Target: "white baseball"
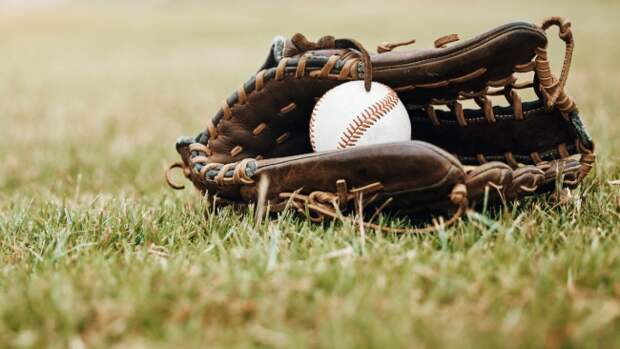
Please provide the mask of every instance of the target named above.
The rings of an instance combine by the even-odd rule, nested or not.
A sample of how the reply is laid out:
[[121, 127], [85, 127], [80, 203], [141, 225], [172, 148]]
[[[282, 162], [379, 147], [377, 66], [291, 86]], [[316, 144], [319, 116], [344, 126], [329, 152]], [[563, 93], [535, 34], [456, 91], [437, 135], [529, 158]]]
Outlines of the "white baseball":
[[312, 113], [310, 121], [310, 141], [314, 151], [341, 149], [359, 145], [363, 145], [402, 141], [411, 139], [411, 125], [407, 111], [395, 92], [386, 85], [373, 81], [369, 92], [365, 90], [363, 81], [352, 81], [337, 86], [324, 94], [317, 102]]

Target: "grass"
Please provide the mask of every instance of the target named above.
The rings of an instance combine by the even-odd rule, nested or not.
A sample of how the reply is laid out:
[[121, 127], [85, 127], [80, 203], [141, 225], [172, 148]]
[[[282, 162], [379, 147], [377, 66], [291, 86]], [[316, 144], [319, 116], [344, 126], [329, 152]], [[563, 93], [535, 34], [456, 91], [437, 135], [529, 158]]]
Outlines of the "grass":
[[[222, 3], [69, 4], [50, 7], [0, 7], [0, 342], [3, 347], [395, 347], [620, 347], [620, 221], [617, 201], [620, 189], [606, 182], [620, 178], [616, 149], [620, 146], [617, 112], [620, 108], [620, 26], [616, 17], [620, 9], [617, 2], [521, 1], [511, 7], [487, 1], [412, 4], [390, 1], [379, 8], [371, 3], [322, 1], [294, 4], [274, 1], [249, 4], [235, 1]], [[356, 227], [346, 224], [315, 225], [289, 214], [256, 225], [252, 215], [226, 210], [205, 220], [210, 209], [192, 190], [173, 192], [164, 185], [161, 173], [168, 162], [178, 159], [173, 147], [177, 135], [197, 133], [226, 97], [260, 65], [272, 36], [300, 31], [315, 39], [325, 33], [358, 38], [371, 48], [380, 42], [419, 38], [416, 47], [430, 46], [434, 38], [455, 31], [467, 37], [516, 18], [537, 21], [555, 14], [572, 18], [577, 48], [568, 90], [575, 98], [596, 142], [599, 159], [594, 172], [566, 205], [554, 209], [547, 198], [526, 199], [495, 214], [481, 214], [437, 234], [411, 237], [369, 233], [363, 242]], [[555, 41], [553, 55], [558, 68], [563, 48]]]

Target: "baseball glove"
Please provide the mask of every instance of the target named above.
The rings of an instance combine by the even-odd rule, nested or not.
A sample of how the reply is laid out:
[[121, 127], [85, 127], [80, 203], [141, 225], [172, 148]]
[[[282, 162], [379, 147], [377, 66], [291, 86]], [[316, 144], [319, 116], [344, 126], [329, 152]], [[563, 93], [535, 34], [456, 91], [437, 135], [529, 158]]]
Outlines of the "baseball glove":
[[[377, 54], [371, 54], [356, 40], [324, 37], [314, 43], [297, 33], [291, 39], [275, 38], [266, 61], [257, 73], [226, 100], [215, 116], [207, 121], [206, 129], [194, 138], [181, 137], [175, 144], [183, 162], [172, 164], [165, 175], [172, 188], [183, 189], [170, 180], [169, 170], [179, 167], [201, 192], [217, 196], [218, 203], [241, 205], [263, 201], [272, 213], [293, 207], [317, 222], [326, 217], [337, 218], [348, 211], [357, 210], [372, 214], [381, 211], [396, 213], [444, 212], [453, 214], [445, 223], [453, 223], [471, 206], [485, 198], [492, 202], [510, 201], [531, 194], [552, 191], [559, 185], [574, 187], [589, 173], [595, 160], [594, 145], [583, 125], [574, 102], [565, 92], [574, 44], [570, 23], [554, 16], [539, 26], [521, 22], [504, 25], [469, 40], [460, 41], [456, 34], [436, 39], [434, 48], [397, 52], [392, 49], [415, 42], [385, 43], [379, 46]], [[388, 85], [396, 92], [408, 111], [412, 125], [412, 141], [345, 148], [333, 151], [313, 153], [309, 138], [310, 115], [316, 102], [326, 91], [346, 81], [363, 79], [368, 91], [373, 80]], [[555, 24], [559, 29], [559, 36], [566, 46], [564, 62], [558, 78], [552, 73], [548, 59], [546, 30]], [[361, 133], [373, 123], [372, 118], [361, 118], [356, 133]], [[523, 101], [519, 90], [528, 90], [532, 96], [531, 101]], [[516, 75], [531, 75], [533, 80], [524, 82]], [[394, 231], [367, 222], [366, 226]]]

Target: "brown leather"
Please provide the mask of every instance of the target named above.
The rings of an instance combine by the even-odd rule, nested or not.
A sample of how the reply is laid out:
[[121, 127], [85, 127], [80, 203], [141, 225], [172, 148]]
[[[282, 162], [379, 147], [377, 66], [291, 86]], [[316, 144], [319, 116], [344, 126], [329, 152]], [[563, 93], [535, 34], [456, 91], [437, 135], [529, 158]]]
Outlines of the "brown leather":
[[[523, 23], [512, 23], [447, 48], [416, 50], [408, 52], [389, 52], [371, 56], [375, 79], [397, 89], [415, 85], [413, 90], [400, 91], [399, 96], [409, 109], [413, 124], [413, 138], [437, 144], [458, 156], [468, 164], [479, 154], [493, 158], [509, 151], [526, 163], [534, 163], [526, 158], [533, 152], [553, 152], [561, 143], [571, 147], [577, 138], [572, 124], [557, 117], [562, 113], [557, 110], [546, 111], [542, 102], [523, 105], [524, 120], [518, 120], [512, 107], [505, 108], [493, 107], [495, 116], [502, 123], [487, 123], [480, 110], [464, 110], [464, 118], [469, 127], [459, 127], [453, 112], [436, 111], [440, 125], [433, 125], [427, 114], [431, 100], [455, 100], [459, 92], [482, 91], [489, 81], [497, 81], [511, 76], [516, 67], [531, 61], [535, 54], [535, 48], [546, 46], [546, 38], [543, 31], [535, 26]], [[254, 90], [255, 78], [244, 85], [249, 92], [246, 103], [238, 103], [238, 92], [227, 99], [233, 119], [225, 120], [221, 111], [214, 117], [218, 136], [209, 138], [208, 143], [213, 152], [211, 160], [218, 163], [227, 163], [249, 157], [261, 156], [265, 158], [309, 152], [307, 121], [316, 99], [329, 89], [349, 79], [319, 79], [308, 76], [319, 67], [306, 64], [307, 73], [302, 79], [287, 75], [281, 80], [271, 80], [259, 91]], [[348, 50], [325, 49], [300, 53], [291, 56], [288, 64], [293, 65], [304, 55], [313, 55], [316, 59], [345, 54]], [[263, 67], [266, 76], [275, 75], [277, 64], [275, 60], [272, 67]], [[296, 105], [295, 109], [283, 115], [279, 110], [293, 101]], [[288, 133], [287, 141], [277, 145], [276, 138]], [[258, 125], [267, 125], [259, 135], [252, 133]], [[582, 143], [592, 146], [590, 139], [582, 139]], [[571, 155], [579, 152], [570, 148]], [[549, 156], [543, 160], [550, 160], [557, 157]], [[294, 72], [292, 66], [285, 71]], [[242, 151], [231, 152], [236, 148]]]
[[[275, 207], [293, 199], [319, 200], [318, 207], [335, 198], [343, 210], [359, 192], [353, 189], [361, 187], [376, 201], [366, 203], [370, 209], [391, 197], [388, 209], [412, 212], [453, 206], [466, 189], [469, 201], [479, 201], [488, 186], [492, 201], [512, 200], [528, 194], [552, 190], [559, 177], [565, 176], [565, 185], [575, 186], [589, 172], [595, 159], [593, 142], [585, 131], [574, 102], [563, 92], [574, 44], [569, 22], [553, 17], [539, 26], [522, 22], [507, 24], [468, 40], [457, 42], [458, 36], [451, 35], [439, 38], [439, 48], [392, 51], [396, 47], [411, 44], [414, 40], [394, 44], [384, 43], [380, 53], [371, 55], [355, 40], [324, 37], [314, 43], [297, 33], [291, 40], [276, 38], [265, 63], [257, 73], [226, 100], [220, 110], [208, 123], [208, 128], [193, 139], [183, 138], [176, 143], [187, 175], [200, 190], [219, 195], [230, 202], [252, 202], [258, 199], [257, 184], [262, 175], [271, 177], [266, 199]], [[308, 121], [316, 100], [328, 90], [346, 81], [370, 79], [389, 85], [396, 91], [408, 110], [412, 125], [412, 142], [379, 145], [322, 153], [312, 153], [308, 135]], [[559, 80], [551, 72], [546, 50], [548, 40], [545, 31], [551, 24], [560, 27], [560, 38], [566, 42], [567, 51]], [[532, 89], [538, 97], [525, 102], [519, 93], [520, 89]], [[514, 73], [534, 72], [534, 81], [522, 82]], [[475, 101], [479, 108], [464, 108], [462, 100]], [[466, 173], [460, 164], [479, 166]], [[497, 98], [503, 98], [505, 107], [498, 106]]]
[[472, 204], [481, 203], [487, 194], [489, 202], [507, 201], [535, 193], [539, 187], [545, 184], [545, 175], [543, 171], [535, 166], [525, 166], [518, 169], [514, 170], [509, 166], [500, 162], [490, 162], [475, 168], [467, 173], [467, 178], [466, 183], [470, 199]]
[[[460, 163], [454, 157], [437, 147], [424, 142], [413, 141], [386, 144], [379, 146], [361, 146], [341, 150], [307, 154], [289, 157], [259, 161], [256, 177], [268, 176], [270, 184], [266, 198], [273, 203], [277, 203], [280, 193], [297, 191], [301, 194], [309, 194], [316, 191], [337, 192], [336, 183], [339, 179], [344, 179], [351, 190], [377, 182], [381, 183], [382, 187], [374, 204], [379, 205], [389, 198], [394, 199], [385, 209], [411, 211], [449, 205], [448, 195], [455, 184], [464, 183], [465, 173]], [[240, 191], [242, 201], [254, 202], [257, 200], [257, 184], [243, 186]]]
[[558, 110], [546, 111], [541, 101], [524, 104], [524, 120], [515, 120], [510, 107], [494, 107], [494, 116], [498, 122], [490, 123], [485, 119], [481, 110], [465, 110], [467, 124], [465, 128], [460, 126], [451, 112], [436, 110], [436, 114], [440, 123], [439, 127], [435, 126], [428, 117], [425, 109], [413, 107], [408, 108], [414, 132], [413, 138], [430, 142], [454, 154], [465, 164], [480, 164], [477, 155], [482, 153], [487, 161], [499, 161], [506, 162], [505, 154], [511, 152], [518, 162], [529, 164], [535, 163], [531, 156], [533, 152], [543, 153], [542, 160], [548, 161], [561, 158], [558, 148], [561, 144], [566, 144], [571, 154], [576, 154], [575, 141], [579, 137], [573, 127], [566, 122]]

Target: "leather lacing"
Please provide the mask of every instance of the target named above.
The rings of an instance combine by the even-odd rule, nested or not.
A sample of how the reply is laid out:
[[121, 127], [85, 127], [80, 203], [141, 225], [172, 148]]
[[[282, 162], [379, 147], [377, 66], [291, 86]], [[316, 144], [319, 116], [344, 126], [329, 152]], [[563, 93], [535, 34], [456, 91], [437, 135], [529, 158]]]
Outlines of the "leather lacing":
[[[566, 44], [565, 56], [559, 79], [555, 78], [551, 71], [546, 47], [537, 48], [534, 60], [525, 64], [515, 66], [514, 73], [536, 72], [537, 81], [518, 83], [516, 77], [512, 74], [504, 78], [488, 82], [483, 90], [475, 92], [460, 91], [454, 100], [431, 99], [426, 108], [427, 115], [433, 125], [440, 126], [442, 121], [438, 118], [433, 106], [445, 105], [452, 111], [459, 126], [467, 128], [468, 122], [462, 104], [458, 101], [473, 99], [483, 111], [485, 120], [490, 123], [498, 122], [492, 104], [488, 97], [503, 95], [512, 107], [514, 120], [523, 120], [527, 114], [523, 109], [522, 101], [516, 90], [531, 88], [544, 100], [546, 108], [557, 108], [567, 121], [576, 109], [574, 101], [565, 93], [564, 89], [570, 68], [574, 46], [574, 42], [570, 23], [559, 17], [551, 17], [542, 23], [541, 28], [546, 31], [552, 26], [559, 27], [559, 36]], [[309, 77], [342, 80], [359, 79], [358, 64], [362, 64], [365, 89], [370, 90], [373, 69], [368, 52], [359, 42], [349, 39], [335, 39], [330, 36], [323, 37], [315, 43], [308, 40], [301, 34], [296, 34], [291, 40], [301, 54], [292, 73], [293, 78]], [[197, 143], [191, 144], [190, 169], [180, 163], [173, 163], [166, 172], [166, 180], [173, 189], [180, 189], [184, 187], [174, 184], [169, 176], [172, 169], [181, 168], [187, 178], [194, 172], [200, 179], [220, 185], [249, 184], [255, 183], [252, 178], [257, 165], [254, 159], [246, 159], [230, 164], [209, 163], [208, 159], [213, 153], [207, 144]], [[267, 82], [271, 79], [276, 81], [284, 79], [288, 74], [291, 58], [282, 56], [275, 70], [275, 76], [269, 78], [265, 69], [255, 75], [253, 90], [246, 85], [238, 88], [236, 102], [242, 104], [246, 103], [251, 93], [262, 90]], [[338, 211], [325, 203], [326, 194], [317, 194], [306, 196], [296, 193], [285, 193], [298, 210], [302, 203], [319, 215], [334, 218]], [[474, 79], [486, 73], [485, 67], [462, 76], [437, 82], [394, 87], [398, 93], [420, 88], [437, 88]], [[573, 184], [580, 182], [591, 170], [596, 158], [593, 145], [589, 148], [584, 146], [580, 139], [575, 140], [575, 149], [581, 153], [579, 173]], [[307, 51], [333, 48], [348, 49], [342, 54], [335, 54], [327, 58], [325, 64], [319, 69], [307, 67], [311, 55]], [[388, 52], [398, 47], [413, 44], [415, 39], [399, 43], [382, 43], [377, 49], [378, 53]], [[216, 124], [220, 119], [207, 121], [207, 131], [208, 139], [216, 139], [218, 134]], [[457, 35], [452, 34], [435, 40], [435, 46], [439, 48], [459, 39]], [[221, 112], [224, 120], [229, 120], [233, 117], [231, 106], [228, 101], [224, 101]], [[513, 167], [519, 167], [519, 162], [511, 152], [505, 152], [504, 161]], [[529, 155], [533, 163], [544, 167], [545, 163], [539, 153], [534, 152]], [[557, 152], [563, 158], [570, 156], [565, 144], [559, 144]], [[283, 115], [295, 109], [295, 104], [291, 103], [281, 107], [280, 115]], [[259, 134], [268, 126], [264, 123], [254, 127], [253, 134]], [[241, 153], [244, 149], [238, 145], [232, 148], [231, 153], [233, 157]], [[290, 136], [288, 132], [277, 137], [276, 143], [282, 143]], [[486, 163], [488, 157], [479, 153], [476, 157], [480, 163]], [[336, 67], [340, 67], [336, 73], [332, 73]]]
[[[566, 93], [564, 89], [570, 68], [574, 46], [574, 41], [570, 22], [560, 17], [550, 17], [542, 23], [541, 28], [546, 31], [552, 26], [557, 26], [559, 30], [559, 36], [566, 44], [564, 60], [559, 79], [555, 78], [551, 71], [546, 48], [542, 47], [536, 48], [536, 56], [534, 60], [525, 64], [515, 66], [514, 73], [521, 73], [535, 72], [538, 80], [538, 85], [533, 81], [518, 83], [516, 77], [512, 74], [504, 78], [487, 82], [486, 87], [480, 91], [474, 92], [459, 92], [456, 100], [446, 100], [433, 98], [426, 107], [426, 114], [434, 126], [441, 126], [441, 122], [433, 106], [440, 105], [447, 106], [453, 113], [459, 126], [464, 127], [468, 126], [463, 107], [459, 101], [473, 99], [482, 110], [486, 121], [490, 123], [496, 123], [497, 119], [489, 96], [503, 96], [512, 107], [514, 119], [523, 121], [527, 113], [524, 109], [522, 100], [516, 90], [534, 88], [537, 94], [542, 94], [547, 109], [557, 108], [568, 122], [571, 113], [576, 110], [575, 102]], [[450, 84], [463, 82], [483, 75], [487, 70], [482, 68], [462, 77], [430, 83], [395, 87], [398, 92], [410, 91], [417, 88], [439, 88]], [[573, 182], [579, 182], [587, 175], [592, 168], [596, 158], [593, 147], [589, 149], [583, 146], [578, 137], [575, 141], [577, 150], [581, 153], [579, 177]], [[376, 49], [379, 53], [388, 52], [397, 47], [412, 44], [416, 40], [411, 40], [400, 43], [383, 43]], [[435, 41], [435, 47], [445, 47], [445, 44], [458, 40], [458, 35], [448, 35]], [[512, 152], [506, 152], [504, 161], [515, 169], [519, 164], [515, 159]], [[565, 158], [571, 155], [566, 151], [566, 144], [559, 144], [557, 151], [561, 158]], [[534, 152], [529, 155], [534, 163], [545, 165], [538, 152]], [[482, 164], [487, 162], [483, 154], [477, 154], [478, 161]]]
[[186, 187], [184, 185], [180, 185], [175, 183], [172, 178], [171, 174], [172, 170], [178, 168], [182, 170], [184, 175], [188, 178], [191, 174], [191, 170], [189, 167], [185, 166], [183, 162], [175, 162], [168, 166], [168, 167], [165, 172], [165, 179], [167, 184], [172, 188], [176, 190], [182, 190]]
[[[446, 106], [452, 111], [459, 126], [465, 127], [469, 124], [463, 106], [459, 101], [474, 100], [481, 109], [487, 122], [493, 123], [498, 120], [489, 96], [504, 96], [512, 108], [512, 117], [517, 120], [522, 120], [535, 110], [524, 111], [522, 100], [516, 90], [532, 88], [545, 100], [547, 108], [555, 105], [567, 121], [571, 112], [576, 109], [573, 100], [563, 91], [570, 67], [574, 43], [569, 23], [558, 17], [552, 17], [542, 23], [541, 28], [545, 30], [556, 24], [560, 29], [559, 37], [566, 42], [565, 58], [559, 80], [553, 77], [547, 58], [546, 48], [537, 48], [537, 54], [534, 60], [525, 64], [515, 66], [514, 73], [536, 72], [539, 83], [532, 81], [519, 83], [513, 74], [498, 80], [488, 81], [485, 88], [476, 92], [460, 91], [456, 99], [431, 99], [426, 108], [426, 113], [433, 125], [440, 126], [442, 122], [437, 115], [435, 106], [441, 105]], [[365, 86], [369, 88], [373, 68], [370, 62], [368, 53], [356, 40], [336, 39], [330, 36], [319, 39], [316, 43], [308, 41], [302, 34], [296, 34], [291, 40], [301, 54], [295, 69], [294, 78], [300, 78], [306, 75], [315, 78], [342, 79], [358, 79], [356, 65], [361, 55], [363, 61]], [[393, 88], [399, 93], [419, 88], [437, 88], [474, 79], [486, 73], [486, 68], [482, 68], [455, 78], [429, 83], [412, 84]], [[354, 51], [349, 50], [340, 55], [336, 54], [329, 57], [321, 69], [307, 71], [306, 66], [309, 55], [306, 51], [321, 49], [330, 49], [338, 47], [352, 47]], [[290, 58], [283, 56], [276, 69], [275, 80], [282, 80], [285, 76]], [[409, 40], [401, 43], [384, 43], [378, 46], [377, 51], [381, 53], [390, 51], [401, 46], [412, 44], [416, 40]], [[457, 34], [451, 34], [435, 40], [435, 47], [442, 48], [449, 43], [459, 39]], [[256, 75], [255, 91], [259, 91], [264, 87], [265, 70]], [[245, 85], [238, 90], [238, 103], [244, 103], [253, 91], [245, 91]], [[206, 127], [210, 139], [217, 139], [217, 129], [211, 119]], [[224, 120], [232, 118], [231, 107], [225, 101], [222, 111]], [[236, 145], [230, 151], [231, 158], [243, 152], [243, 147]], [[276, 144], [280, 144], [291, 135], [286, 133], [276, 137]], [[340, 71], [335, 76], [331, 73], [340, 62], [344, 62]], [[516, 167], [517, 163], [511, 161], [511, 152], [507, 152], [505, 161]], [[257, 126], [260, 134], [266, 127], [266, 123]], [[535, 164], [537, 154], [533, 153], [531, 159]], [[485, 157], [482, 153], [478, 157]], [[586, 151], [591, 153], [594, 149]]]
[[[307, 195], [303, 195], [298, 192], [287, 192], [278, 194], [281, 202], [271, 207], [271, 211], [278, 212], [290, 206], [308, 217], [312, 221], [318, 223], [322, 222], [327, 218], [355, 223], [351, 218], [342, 215], [341, 211], [354, 202], [359, 211], [360, 216], [368, 205], [376, 201], [379, 191], [383, 189], [383, 185], [379, 181], [359, 188], [348, 189], [346, 180], [341, 179], [336, 182], [337, 192], [314, 191]], [[371, 223], [379, 214], [393, 199], [387, 199], [383, 204], [379, 205], [370, 219], [366, 221], [360, 219], [360, 224], [367, 228], [388, 233], [427, 233], [435, 231], [441, 226], [446, 227], [456, 223], [467, 210], [468, 204], [466, 185], [458, 183], [454, 186], [449, 197], [451, 202], [456, 206], [453, 214], [447, 221], [439, 221], [435, 219], [432, 225], [422, 228], [393, 228]]]
[[[368, 52], [361, 43], [353, 39], [336, 39], [332, 36], [325, 36], [319, 39], [316, 43], [309, 41], [302, 33], [296, 33], [291, 39], [291, 41], [299, 51], [304, 52], [322, 49], [353, 49], [357, 51], [356, 53], [348, 52], [349, 55], [355, 54], [361, 57], [364, 68], [364, 85], [366, 90], [370, 92], [372, 79], [372, 66], [370, 56]], [[332, 55], [329, 59], [326, 65], [327, 69], [322, 69], [318, 74], [319, 76], [323, 77], [327, 76], [333, 67], [340, 58], [338, 55]], [[317, 71], [310, 73], [317, 75]], [[344, 59], [349, 58], [345, 56]]]
[[536, 65], [537, 74], [545, 96], [547, 107], [551, 108], [555, 105], [560, 110], [566, 113], [576, 109], [574, 101], [566, 94], [564, 90], [571, 64], [574, 47], [574, 40], [571, 28], [571, 23], [560, 17], [551, 17], [543, 22], [541, 28], [546, 31], [549, 28], [554, 25], [559, 28], [559, 37], [566, 43], [565, 55], [563, 64], [559, 79], [556, 79], [551, 72], [550, 66], [548, 61], [546, 48], [537, 48]]
[[167, 168], [165, 175], [166, 181], [170, 187], [177, 190], [184, 189], [184, 186], [175, 184], [171, 177], [171, 172], [176, 168], [181, 168], [185, 176], [189, 178], [192, 176], [192, 171], [198, 176], [199, 180], [213, 181], [219, 186], [235, 185], [242, 184], [254, 184], [253, 177], [258, 167], [255, 159], [247, 158], [235, 163], [222, 164], [220, 163], [209, 163], [209, 158], [205, 155], [207, 152], [207, 147], [200, 143], [193, 143], [189, 145], [189, 151], [197, 155], [190, 156], [191, 166], [186, 166], [182, 163], [174, 163]]

